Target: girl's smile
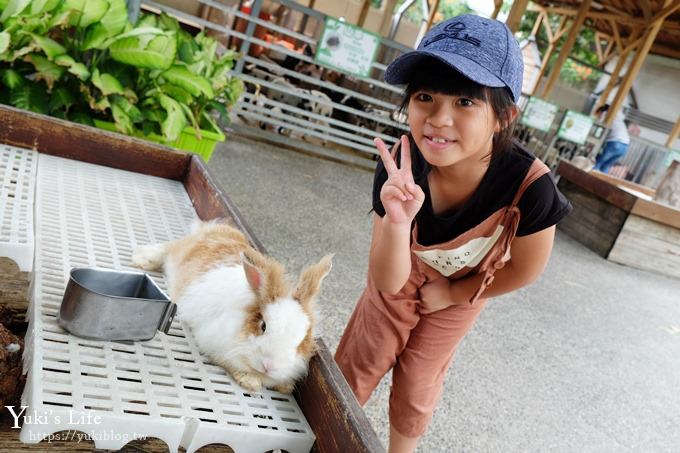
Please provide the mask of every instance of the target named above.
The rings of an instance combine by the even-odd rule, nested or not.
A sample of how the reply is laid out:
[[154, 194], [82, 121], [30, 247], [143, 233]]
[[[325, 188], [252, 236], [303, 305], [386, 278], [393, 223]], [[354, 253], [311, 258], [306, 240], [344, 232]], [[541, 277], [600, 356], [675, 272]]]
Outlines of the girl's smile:
[[450, 95], [420, 90], [411, 95], [408, 107], [409, 124], [413, 138], [426, 159], [431, 165], [447, 167], [471, 158], [478, 162], [491, 152], [493, 134], [499, 127], [492, 109], [488, 103], [480, 99], [458, 95]]

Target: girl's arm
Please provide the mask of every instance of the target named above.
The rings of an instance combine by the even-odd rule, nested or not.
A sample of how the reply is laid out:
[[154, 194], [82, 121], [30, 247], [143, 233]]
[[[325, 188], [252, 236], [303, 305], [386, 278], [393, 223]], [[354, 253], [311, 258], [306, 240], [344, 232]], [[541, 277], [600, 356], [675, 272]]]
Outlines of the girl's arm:
[[[375, 142], [386, 170], [388, 177], [381, 189], [380, 198], [386, 214], [381, 218], [377, 214], [374, 216], [372, 241], [369, 260], [369, 270], [376, 286], [381, 291], [392, 294], [397, 293], [407, 282], [411, 270], [410, 251], [410, 234], [412, 222], [423, 203], [425, 196], [422, 190], [414, 181], [411, 166], [411, 152], [407, 136], [402, 136], [400, 141], [395, 144], [392, 154], [378, 137]], [[401, 144], [401, 168], [396, 165], [395, 158], [399, 144]]]
[[[555, 225], [530, 235], [514, 238], [511, 244], [511, 259], [500, 269], [495, 272], [492, 284], [483, 292], [481, 297], [485, 298], [498, 296], [515, 290], [528, 285], [537, 279], [545, 269], [551, 253], [555, 232]], [[479, 287], [484, 277], [483, 273], [452, 281], [443, 277], [425, 285], [419, 290], [422, 302], [421, 313], [428, 313], [440, 310], [451, 305], [467, 304]]]
[[373, 222], [373, 229], [369, 260], [369, 269], [375, 285], [380, 291], [392, 294], [397, 293], [406, 283], [411, 271], [410, 246], [411, 223], [394, 224], [387, 216], [381, 217], [374, 213]]

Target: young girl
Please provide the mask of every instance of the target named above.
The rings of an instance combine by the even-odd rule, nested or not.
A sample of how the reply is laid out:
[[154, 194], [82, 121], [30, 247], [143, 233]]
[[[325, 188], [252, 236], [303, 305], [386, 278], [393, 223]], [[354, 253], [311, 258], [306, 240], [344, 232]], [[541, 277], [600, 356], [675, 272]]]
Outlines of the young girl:
[[488, 299], [528, 285], [541, 274], [550, 256], [556, 224], [572, 207], [558, 191], [546, 165], [511, 141], [523, 75], [522, 57], [517, 42], [503, 23], [471, 15], [462, 15], [439, 24], [426, 34], [418, 49], [400, 56], [385, 71], [386, 82], [406, 86], [404, 105], [408, 112], [410, 131], [390, 152], [381, 140], [375, 139], [382, 161], [377, 167], [373, 195], [374, 219], [367, 286], [356, 307], [334, 356], [360, 404], [364, 404], [385, 373], [392, 368], [392, 386], [390, 400], [390, 452], [412, 452], [431, 418], [456, 347], [482, 311]]

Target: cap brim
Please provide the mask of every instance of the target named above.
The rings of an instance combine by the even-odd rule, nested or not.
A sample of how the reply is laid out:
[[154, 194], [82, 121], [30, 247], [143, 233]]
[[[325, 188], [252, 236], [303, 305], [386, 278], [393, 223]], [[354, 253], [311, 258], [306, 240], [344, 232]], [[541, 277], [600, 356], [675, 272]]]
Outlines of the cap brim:
[[418, 67], [425, 60], [434, 58], [451, 67], [473, 81], [485, 86], [494, 87], [506, 87], [506, 84], [478, 63], [456, 54], [447, 54], [445, 57], [438, 53], [429, 52], [421, 50], [415, 50], [401, 55], [390, 64], [387, 68], [384, 75], [385, 81], [390, 84], [397, 85], [403, 85], [409, 83]]

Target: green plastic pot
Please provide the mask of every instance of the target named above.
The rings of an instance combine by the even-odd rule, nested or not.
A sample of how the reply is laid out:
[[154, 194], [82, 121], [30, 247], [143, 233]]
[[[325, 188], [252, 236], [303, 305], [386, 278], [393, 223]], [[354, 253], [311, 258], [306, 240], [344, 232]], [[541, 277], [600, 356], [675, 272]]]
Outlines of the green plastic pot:
[[[210, 160], [217, 143], [225, 141], [225, 136], [221, 131], [217, 130], [208, 131], [206, 130], [201, 130], [201, 139], [197, 139], [195, 131], [192, 127], [186, 127], [175, 142], [170, 143], [166, 143], [160, 135], [153, 133], [146, 135], [142, 132], [136, 130], [133, 135], [137, 137], [185, 151], [194, 153], [202, 157], [206, 162]], [[116, 129], [115, 123], [94, 119], [95, 127], [109, 131], [116, 132], [120, 132]]]

